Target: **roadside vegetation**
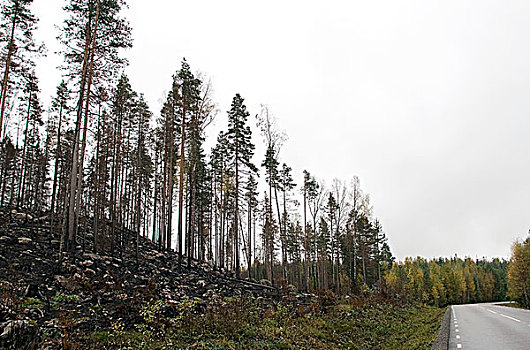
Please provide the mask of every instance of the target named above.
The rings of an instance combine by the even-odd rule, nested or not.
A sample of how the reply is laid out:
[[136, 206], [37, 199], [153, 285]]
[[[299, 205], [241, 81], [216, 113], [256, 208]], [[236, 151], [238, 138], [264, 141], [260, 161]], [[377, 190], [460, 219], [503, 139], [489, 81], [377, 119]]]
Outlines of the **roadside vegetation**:
[[168, 349], [172, 348], [199, 349], [429, 349], [434, 339], [444, 313], [444, 309], [428, 306], [400, 305], [392, 302], [371, 298], [349, 298], [337, 299], [329, 292], [320, 295], [312, 302], [305, 306], [288, 302], [269, 302], [264, 300], [249, 298], [228, 298], [219, 304], [211, 305], [205, 314], [195, 313], [194, 302], [189, 299], [178, 306], [179, 312], [176, 317], [168, 318], [163, 316], [161, 303], [149, 304], [142, 310], [143, 322], [129, 329], [125, 329], [118, 322], [112, 330], [91, 334], [89, 341], [91, 348], [128, 349]]

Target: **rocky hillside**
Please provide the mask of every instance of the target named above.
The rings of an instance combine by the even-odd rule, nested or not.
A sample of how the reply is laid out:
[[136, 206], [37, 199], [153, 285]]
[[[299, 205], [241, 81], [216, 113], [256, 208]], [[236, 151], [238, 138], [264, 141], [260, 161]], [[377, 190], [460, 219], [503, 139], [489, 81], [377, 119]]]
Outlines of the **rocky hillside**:
[[278, 294], [274, 288], [254, 282], [235, 279], [231, 274], [205, 263], [192, 260], [190, 269], [185, 268], [178, 273], [178, 255], [173, 252], [160, 252], [151, 241], [140, 239], [138, 260], [136, 255], [134, 235], [130, 237], [131, 245], [120, 254], [93, 254], [90, 234], [74, 253], [59, 258], [59, 239], [50, 233], [47, 217], [34, 218], [27, 214], [14, 211], [0, 211], [0, 348], [62, 348], [78, 334], [88, 334], [110, 328], [118, 322], [126, 328], [141, 322], [140, 310], [151, 302], [162, 301], [164, 306], [163, 315], [170, 316], [178, 311], [178, 305], [191, 298], [198, 312], [207, 305], [206, 300], [220, 299], [238, 294], [252, 294], [256, 296], [274, 297]]

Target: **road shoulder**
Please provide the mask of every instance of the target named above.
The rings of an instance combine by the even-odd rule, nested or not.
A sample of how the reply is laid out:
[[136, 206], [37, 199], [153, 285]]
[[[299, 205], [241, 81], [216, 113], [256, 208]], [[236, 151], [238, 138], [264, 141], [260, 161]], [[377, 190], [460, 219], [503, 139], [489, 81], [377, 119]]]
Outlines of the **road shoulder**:
[[434, 342], [431, 349], [434, 350], [447, 350], [449, 346], [450, 328], [451, 307], [447, 307], [447, 308], [441, 322], [441, 324]]

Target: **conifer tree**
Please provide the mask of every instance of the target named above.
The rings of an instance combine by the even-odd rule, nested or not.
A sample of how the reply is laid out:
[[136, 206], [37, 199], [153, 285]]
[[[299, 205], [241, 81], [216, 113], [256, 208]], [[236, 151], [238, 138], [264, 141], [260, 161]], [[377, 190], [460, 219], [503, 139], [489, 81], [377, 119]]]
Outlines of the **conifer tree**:
[[0, 14], [1, 16], [0, 29], [6, 34], [6, 47], [2, 48], [1, 54], [4, 65], [3, 69], [1, 90], [0, 93], [0, 140], [5, 136], [4, 120], [6, 112], [6, 102], [13, 87], [13, 74], [20, 76], [23, 72], [28, 73], [33, 67], [33, 61], [27, 54], [38, 54], [44, 52], [44, 46], [36, 44], [33, 38], [33, 33], [36, 27], [38, 19], [31, 13], [30, 6], [34, 0], [5, 0], [1, 6]]
[[130, 36], [131, 30], [126, 20], [120, 17], [120, 11], [126, 3], [122, 0], [71, 0], [64, 8], [68, 15], [61, 30], [59, 38], [64, 48], [61, 53], [64, 57], [66, 74], [74, 80], [78, 91], [73, 147], [72, 152], [72, 166], [70, 175], [69, 190], [68, 210], [65, 216], [67, 237], [63, 240], [69, 249], [73, 249], [75, 241], [75, 223], [79, 216], [82, 192], [83, 165], [87, 141], [87, 133], [89, 118], [91, 91], [93, 83], [101, 84], [114, 78], [120, 67], [124, 65], [126, 61], [119, 57], [119, 50], [130, 47], [132, 43]]
[[256, 168], [251, 161], [255, 147], [251, 139], [252, 133], [250, 128], [247, 124], [249, 114], [244, 103], [244, 99], [237, 93], [232, 102], [230, 111], [228, 111], [228, 129], [226, 135], [230, 161], [232, 167], [234, 171], [235, 188], [234, 197], [235, 201], [234, 206], [233, 228], [234, 232], [234, 255], [235, 261], [236, 277], [240, 278], [239, 243], [239, 210], [240, 184], [245, 173], [257, 172]]
[[60, 155], [62, 154], [62, 135], [64, 131], [65, 117], [68, 115], [70, 107], [69, 108], [70, 93], [65, 81], [62, 81], [60, 85], [57, 88], [56, 95], [52, 101], [51, 111], [52, 111], [53, 124], [56, 124], [56, 130], [50, 130], [49, 132], [54, 134], [55, 145], [55, 149], [53, 152], [54, 165], [52, 187], [50, 208], [51, 216], [51, 226], [52, 232], [55, 228], [55, 221], [57, 192], [59, 173], [59, 168], [61, 161]]
[[255, 231], [253, 238], [252, 232], [252, 228], [255, 215], [255, 211], [258, 205], [258, 182], [252, 174], [247, 178], [245, 197], [247, 201], [248, 208], [247, 209], [248, 216], [247, 218], [248, 242], [246, 252], [247, 252], [248, 274], [249, 279], [252, 278], [251, 274], [253, 251], [252, 246], [252, 242], [256, 245], [255, 235]]
[[23, 94], [20, 99], [19, 110], [20, 114], [25, 121], [24, 134], [23, 132], [24, 140], [22, 151], [19, 175], [18, 184], [18, 192], [16, 202], [18, 206], [23, 206], [30, 208], [30, 201], [25, 197], [35, 193], [28, 193], [28, 186], [35, 185], [30, 182], [33, 172], [39, 147], [40, 140], [38, 127], [43, 125], [42, 114], [43, 111], [40, 103], [39, 96], [40, 90], [38, 84], [38, 80], [33, 71], [31, 73], [24, 76], [25, 82]]
[[[227, 200], [226, 189], [226, 179], [230, 178], [230, 170], [228, 167], [228, 148], [227, 139], [225, 133], [220, 132], [217, 138], [217, 142], [211, 153], [211, 165], [214, 184], [214, 204], [216, 213], [215, 224], [215, 239], [216, 263], [222, 268], [224, 267], [225, 255], [225, 219], [226, 215], [225, 204]], [[219, 195], [216, 194], [217, 191]]]

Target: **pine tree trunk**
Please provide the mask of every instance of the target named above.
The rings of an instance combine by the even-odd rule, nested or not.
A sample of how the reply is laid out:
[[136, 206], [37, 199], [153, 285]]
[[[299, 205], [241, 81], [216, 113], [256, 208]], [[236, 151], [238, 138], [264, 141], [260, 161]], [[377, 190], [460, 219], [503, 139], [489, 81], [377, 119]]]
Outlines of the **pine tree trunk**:
[[220, 207], [219, 205], [220, 211], [220, 240], [219, 245], [220, 243], [220, 267], [224, 269], [224, 259], [225, 255], [224, 238], [225, 224], [224, 215], [225, 217], [224, 208], [223, 196], [224, 174], [224, 163], [222, 163], [221, 166], [221, 173], [220, 196]]
[[4, 130], [4, 123], [5, 107], [7, 96], [7, 89], [9, 77], [10, 68], [14, 49], [14, 41], [15, 31], [17, 24], [17, 17], [14, 13], [12, 21], [12, 26], [10, 36], [6, 61], [6, 65], [3, 79], [2, 84], [1, 99], [0, 122], [0, 140], [2, 140], [5, 135]]
[[249, 199], [248, 210], [248, 219], [247, 223], [248, 227], [248, 277], [249, 281], [252, 277], [251, 275], [252, 259], [252, 231], [251, 222], [252, 212], [252, 208], [250, 200]]
[[183, 229], [182, 225], [183, 217], [183, 206], [184, 184], [184, 156], [186, 137], [186, 110], [185, 105], [186, 101], [184, 99], [183, 103], [183, 107], [181, 130], [180, 160], [179, 179], [179, 200], [178, 223], [179, 259], [179, 270], [182, 265], [182, 257], [184, 253], [183, 240]]
[[24, 143], [23, 147], [22, 160], [19, 181], [18, 189], [17, 202], [17, 206], [23, 206], [25, 191], [25, 185], [24, 187], [27, 162], [26, 156], [28, 137], [29, 124], [31, 111], [32, 97], [32, 92], [30, 91], [29, 93], [27, 114], [26, 119], [26, 123], [24, 135]]
[[[158, 163], [158, 153], [155, 149], [154, 173], [154, 180], [155, 178], [154, 185], [153, 206], [153, 218], [152, 237], [152, 241], [156, 243], [156, 235], [155, 237], [156, 231], [157, 211], [157, 207], [158, 199], [157, 201], [158, 193], [158, 183], [157, 179]], [[158, 240], [160, 240], [160, 237], [158, 237]]]
[[[173, 136], [174, 132], [173, 127], [173, 119], [170, 126], [169, 141], [170, 150], [169, 155], [169, 175], [168, 182], [169, 180], [168, 189], [168, 217], [166, 235], [166, 245], [165, 249], [169, 251], [171, 250], [172, 232], [172, 225], [173, 203], [173, 192], [174, 182], [173, 178], [174, 164], [173, 166], [174, 160], [173, 161], [174, 153], [174, 140]], [[180, 212], [180, 206], [179, 209]]]
[[278, 198], [277, 190], [277, 186], [275, 184], [274, 188], [275, 196], [275, 200], [278, 218], [279, 227], [280, 233], [280, 238], [282, 249], [282, 274], [284, 279], [287, 279], [286, 262], [285, 249], [286, 251], [285, 237], [285, 233], [284, 228], [282, 224], [282, 220], [280, 212], [280, 208]]
[[[91, 18], [89, 18], [86, 27], [86, 38], [81, 79], [78, 104], [77, 109], [77, 116], [75, 125], [74, 142], [72, 156], [72, 170], [70, 176], [69, 201], [67, 215], [65, 215], [65, 219], [67, 219], [67, 229], [65, 232], [68, 236], [66, 244], [68, 249], [73, 250], [75, 243], [74, 244], [75, 234], [74, 230], [75, 222], [75, 207], [77, 187], [79, 153], [80, 133], [81, 121], [83, 114], [83, 103], [85, 96], [85, 91], [88, 74], [90, 53], [95, 45], [95, 38], [92, 39]], [[100, 0], [98, 0], [96, 10], [96, 18], [95, 23], [98, 20]], [[63, 250], [61, 243], [61, 253]]]
[[163, 171], [163, 182], [161, 208], [161, 221], [159, 227], [160, 233], [159, 250], [165, 249], [166, 235], [166, 222], [167, 218], [166, 214], [167, 204], [167, 193], [168, 177], [167, 177], [169, 165], [168, 162], [169, 155], [168, 154], [168, 147], [167, 142], [169, 130], [168, 129], [167, 120], [166, 122], [164, 136], [164, 151], [165, 155], [163, 161], [164, 170]]
[[[62, 121], [63, 107], [61, 103], [59, 114], [59, 118], [57, 132], [57, 144], [55, 153], [54, 176], [53, 178], [52, 193], [50, 209], [51, 213], [50, 230], [53, 234], [54, 231], [55, 215], [55, 207], [57, 187], [57, 183], [59, 167], [59, 158], [58, 158], [61, 153], [61, 131]], [[99, 142], [98, 145], [99, 147]]]
[[89, 114], [90, 98], [93, 75], [93, 69], [95, 50], [98, 27], [99, 11], [99, 0], [96, 9], [95, 28], [92, 37], [91, 51], [89, 55], [89, 65], [86, 97], [85, 102], [85, 107], [83, 129], [83, 137], [80, 155], [79, 156], [79, 166], [77, 174], [77, 194], [75, 212], [75, 216], [79, 221], [81, 206], [81, 199], [83, 195], [83, 185], [84, 163], [87, 141], [87, 134]]
[[236, 184], [235, 203], [235, 207], [234, 228], [235, 226], [234, 239], [235, 261], [236, 278], [240, 278], [239, 253], [239, 232], [238, 228], [239, 226], [238, 222], [239, 216], [239, 159], [239, 147], [238, 142], [236, 136], [235, 153], [235, 178]]
[[304, 219], [304, 231], [305, 245], [304, 249], [305, 261], [305, 282], [306, 292], [309, 292], [309, 284], [310, 280], [309, 273], [309, 239], [307, 229], [307, 218], [306, 214], [307, 202], [307, 197], [305, 185], [304, 186], [303, 200], [304, 202], [304, 213], [303, 211]]

